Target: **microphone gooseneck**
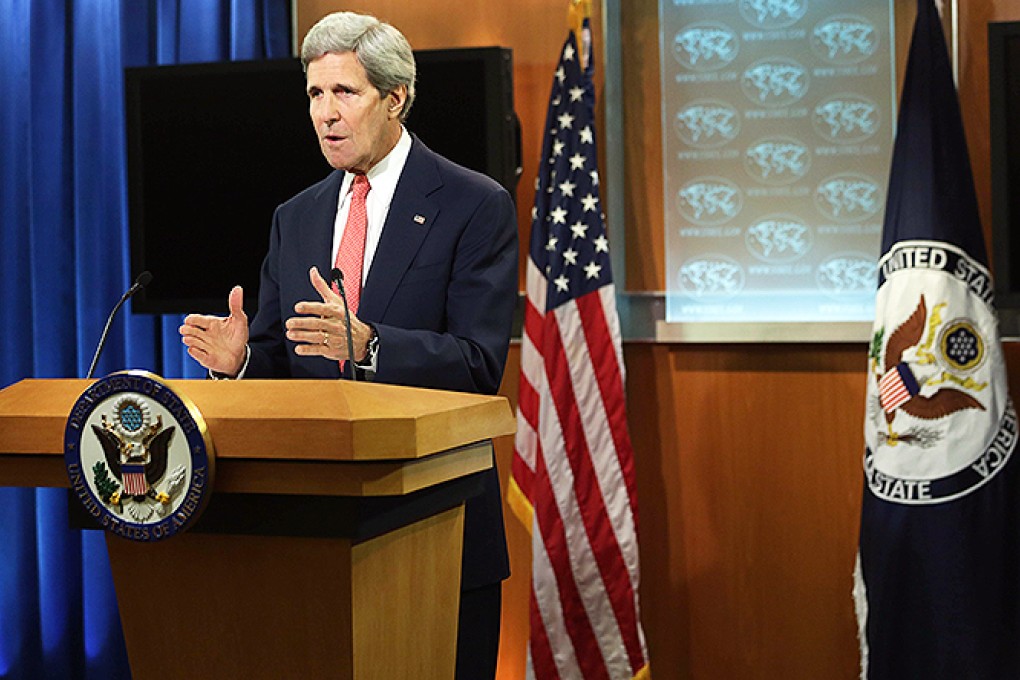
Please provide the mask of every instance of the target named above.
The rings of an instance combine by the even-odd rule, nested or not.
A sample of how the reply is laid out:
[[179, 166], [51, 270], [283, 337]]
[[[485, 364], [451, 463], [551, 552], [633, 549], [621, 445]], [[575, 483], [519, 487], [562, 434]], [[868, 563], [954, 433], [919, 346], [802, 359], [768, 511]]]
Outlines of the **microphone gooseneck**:
[[348, 359], [352, 380], [357, 382], [357, 370], [355, 365], [353, 355], [353, 344], [351, 328], [351, 317], [343, 283], [343, 273], [339, 268], [335, 267], [331, 270], [331, 281], [336, 284], [338, 292], [343, 302], [345, 317], [346, 333], [346, 337], [348, 352]]
[[153, 275], [147, 270], [140, 274], [130, 288], [124, 293], [111, 312], [107, 319], [86, 377], [86, 379], [91, 379], [93, 375], [101, 353], [105, 345], [108, 333], [115, 316], [123, 304], [133, 295], [146, 286], [152, 281]]

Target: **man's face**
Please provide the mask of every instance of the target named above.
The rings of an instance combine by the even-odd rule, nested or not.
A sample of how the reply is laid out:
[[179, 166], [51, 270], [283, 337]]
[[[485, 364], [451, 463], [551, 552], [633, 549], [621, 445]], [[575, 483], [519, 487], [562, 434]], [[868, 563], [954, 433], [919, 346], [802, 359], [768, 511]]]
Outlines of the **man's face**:
[[399, 139], [400, 133], [399, 115], [407, 93], [404, 87], [385, 95], [370, 84], [365, 70], [353, 53], [329, 53], [308, 63], [306, 71], [306, 90], [309, 97], [309, 111], [323, 153], [331, 167], [363, 174], [389, 153]]

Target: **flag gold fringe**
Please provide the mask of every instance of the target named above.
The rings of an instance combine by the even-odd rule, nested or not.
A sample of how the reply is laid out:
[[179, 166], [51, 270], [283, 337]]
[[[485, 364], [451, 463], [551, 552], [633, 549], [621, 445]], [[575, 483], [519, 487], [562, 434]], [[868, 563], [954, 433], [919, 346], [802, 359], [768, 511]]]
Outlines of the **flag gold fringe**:
[[524, 526], [530, 535], [532, 531], [534, 508], [518, 485], [515, 479], [514, 480], [511, 476], [507, 493], [507, 503], [513, 513]]

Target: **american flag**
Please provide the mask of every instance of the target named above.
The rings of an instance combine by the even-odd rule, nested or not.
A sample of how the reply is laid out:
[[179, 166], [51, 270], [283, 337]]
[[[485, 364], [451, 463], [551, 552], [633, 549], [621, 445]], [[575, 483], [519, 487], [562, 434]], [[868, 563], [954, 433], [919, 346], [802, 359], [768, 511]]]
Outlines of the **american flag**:
[[518, 426], [510, 492], [510, 505], [531, 530], [533, 558], [527, 678], [587, 679], [648, 677], [647, 650], [639, 619], [638, 584], [637, 506], [632, 449], [626, 423], [623, 356], [606, 232], [600, 202], [594, 124], [594, 92], [590, 57], [582, 67], [579, 58], [591, 56], [588, 27], [583, 30], [585, 52], [579, 55], [573, 30], [564, 44], [552, 89], [532, 217], [530, 251], [526, 278], [527, 302], [522, 342]]

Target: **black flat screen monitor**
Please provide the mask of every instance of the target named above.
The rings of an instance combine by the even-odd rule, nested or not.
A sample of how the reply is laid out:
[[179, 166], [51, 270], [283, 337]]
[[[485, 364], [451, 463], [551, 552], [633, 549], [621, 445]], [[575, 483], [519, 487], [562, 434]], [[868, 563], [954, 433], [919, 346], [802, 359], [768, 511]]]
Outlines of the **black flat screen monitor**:
[[990, 122], [993, 216], [992, 227], [994, 276], [996, 287], [996, 305], [999, 311], [1001, 332], [1003, 336], [1014, 337], [1020, 336], [1020, 22], [989, 23]]
[[[256, 307], [260, 267], [266, 251], [273, 210], [281, 203], [331, 172], [320, 151], [308, 114], [303, 72], [297, 59], [250, 62], [231, 62], [132, 68], [125, 71], [127, 151], [132, 278], [149, 269], [153, 282], [132, 300], [135, 313], [225, 313], [227, 293], [235, 283], [245, 287], [245, 307], [251, 313]], [[461, 164], [491, 176], [514, 194], [520, 165], [519, 136], [513, 102], [511, 49], [493, 47], [417, 51], [417, 97], [406, 126], [430, 148]]]

